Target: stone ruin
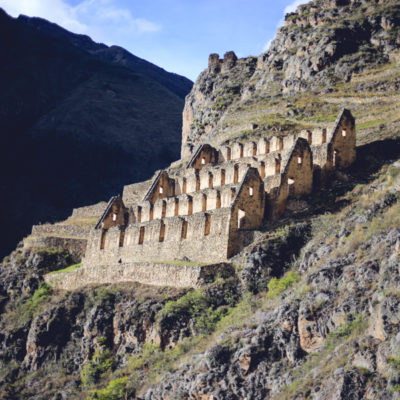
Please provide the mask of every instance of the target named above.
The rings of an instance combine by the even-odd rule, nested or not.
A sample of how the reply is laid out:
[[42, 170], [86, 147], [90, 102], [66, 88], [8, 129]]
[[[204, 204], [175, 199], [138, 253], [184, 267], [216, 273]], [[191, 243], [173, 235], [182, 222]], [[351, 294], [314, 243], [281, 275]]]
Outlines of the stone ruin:
[[90, 233], [83, 265], [87, 268], [124, 265], [130, 265], [135, 262], [160, 263], [170, 260], [180, 260], [198, 263], [217, 263], [226, 262], [252, 241], [254, 230], [261, 227], [265, 219], [277, 219], [285, 211], [288, 201], [312, 193], [313, 185], [325, 183], [335, 169], [348, 168], [356, 159], [356, 140], [355, 121], [349, 110], [343, 109], [330, 132], [325, 129], [306, 131], [285, 136], [246, 142], [233, 141], [216, 148], [208, 144], [201, 145], [194, 150], [185, 167], [175, 171], [171, 169], [158, 172], [141, 201], [131, 202], [130, 186], [125, 187], [123, 195], [114, 197], [110, 200], [102, 216]]

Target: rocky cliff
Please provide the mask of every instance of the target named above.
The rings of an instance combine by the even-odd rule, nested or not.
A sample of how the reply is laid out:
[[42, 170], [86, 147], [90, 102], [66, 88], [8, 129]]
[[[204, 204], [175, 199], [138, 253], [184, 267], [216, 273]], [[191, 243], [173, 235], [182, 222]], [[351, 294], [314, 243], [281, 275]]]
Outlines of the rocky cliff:
[[[397, 64], [400, 44], [399, 39], [400, 6], [398, 1], [315, 0], [298, 8], [296, 12], [286, 15], [284, 26], [280, 28], [268, 51], [257, 57], [239, 59], [230, 51], [221, 60], [217, 54], [210, 55], [208, 69], [201, 73], [185, 103], [183, 126], [182, 156], [187, 157], [194, 146], [204, 141], [210, 141], [219, 144], [229, 139], [253, 136], [266, 136], [279, 133], [283, 135], [291, 130], [316, 127], [321, 122], [332, 121], [340, 103], [351, 109], [360, 123], [368, 128], [378, 128], [383, 135], [392, 135], [393, 128], [387, 126], [394, 117], [393, 113], [398, 107], [398, 99], [396, 95], [390, 100], [391, 107], [387, 106], [388, 95], [394, 95], [399, 85]], [[373, 117], [375, 113], [386, 112], [386, 124]], [[374, 98], [375, 109], [372, 114], [370, 107], [370, 98]], [[371, 131], [361, 132], [360, 140], [369, 140], [363, 137]]]
[[222, 61], [217, 54], [210, 56], [209, 68], [201, 74], [186, 101], [183, 125], [184, 153], [197, 143], [207, 140], [221, 143], [232, 138], [246, 138], [280, 134], [329, 122], [336, 116], [338, 108], [345, 106], [353, 109], [357, 119], [357, 161], [349, 170], [337, 172], [329, 186], [301, 199], [301, 207], [290, 207], [279, 221], [265, 223], [261, 230], [254, 233], [254, 241], [232, 260], [233, 270], [209, 278], [204, 286], [195, 290], [149, 287], [143, 285], [95, 286], [69, 293], [58, 292], [44, 283], [44, 273], [79, 268], [80, 257], [61, 248], [17, 249], [3, 261], [0, 271], [0, 398], [7, 399], [196, 399], [312, 399], [317, 400], [400, 399], [400, 194], [399, 97], [397, 91], [400, 82], [398, 1], [335, 1], [312, 1], [287, 17], [269, 51], [257, 58], [237, 59], [233, 53], [227, 53]]
[[121, 191], [123, 184], [148, 178], [156, 169], [164, 167], [179, 157], [181, 116], [185, 96], [192, 86], [188, 79], [166, 71], [134, 56], [123, 49], [94, 43], [90, 38], [73, 34], [42, 19], [23, 17], [14, 20], [0, 9], [0, 49], [1, 53], [0, 78], [2, 93], [0, 99], [0, 126], [2, 149], [0, 160], [2, 197], [0, 203], [2, 224], [7, 233], [0, 242], [0, 256], [7, 254], [29, 229], [32, 224], [67, 217], [72, 207], [93, 203]]

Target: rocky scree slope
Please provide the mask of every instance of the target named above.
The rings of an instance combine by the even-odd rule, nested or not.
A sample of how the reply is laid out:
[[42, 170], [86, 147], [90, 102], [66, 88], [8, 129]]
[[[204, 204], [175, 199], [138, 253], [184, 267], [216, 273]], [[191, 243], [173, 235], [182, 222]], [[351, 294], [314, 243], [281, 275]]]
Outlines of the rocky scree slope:
[[0, 49], [1, 53], [0, 80], [2, 91], [0, 102], [0, 128], [2, 144], [1, 171], [1, 218], [5, 231], [0, 246], [0, 256], [9, 253], [33, 224], [65, 218], [73, 207], [90, 204], [120, 192], [123, 184], [147, 179], [157, 169], [162, 168], [179, 157], [181, 117], [185, 94], [191, 89], [191, 82], [185, 78], [167, 72], [118, 48], [111, 48], [95, 43], [89, 38], [73, 34], [43, 20], [24, 17], [13, 19], [0, 9]]
[[231, 139], [247, 139], [261, 136], [284, 135], [289, 132], [320, 127], [321, 123], [332, 123], [342, 106], [351, 109], [357, 120], [360, 144], [376, 139], [377, 132], [382, 138], [391, 136], [394, 129], [398, 131], [399, 117], [399, 91], [400, 5], [399, 0], [314, 0], [298, 8], [296, 12], [286, 16], [284, 26], [280, 28], [268, 51], [259, 56], [236, 60], [228, 55], [228, 60], [217, 67], [213, 65], [201, 73], [186, 101], [184, 112], [182, 154], [187, 155], [188, 148], [204, 141], [219, 144]]
[[378, 144], [365, 146], [359, 151], [358, 163], [329, 188], [305, 199], [309, 205], [308, 210], [287, 214], [276, 224], [268, 224], [255, 235], [255, 241], [233, 260], [233, 269], [222, 276], [216, 276], [203, 288], [196, 290], [180, 290], [133, 285], [105, 286], [68, 293], [56, 292], [43, 283], [43, 274], [64, 268], [79, 261], [62, 249], [25, 250], [20, 247], [2, 262], [0, 281], [0, 321], [1, 399], [85, 398], [90, 399], [208, 399], [212, 398], [235, 399], [247, 398], [262, 399], [393, 399], [400, 398], [400, 336], [399, 258], [400, 254], [400, 161], [386, 163], [383, 156], [399, 156], [399, 148], [393, 153], [393, 142], [386, 149]]

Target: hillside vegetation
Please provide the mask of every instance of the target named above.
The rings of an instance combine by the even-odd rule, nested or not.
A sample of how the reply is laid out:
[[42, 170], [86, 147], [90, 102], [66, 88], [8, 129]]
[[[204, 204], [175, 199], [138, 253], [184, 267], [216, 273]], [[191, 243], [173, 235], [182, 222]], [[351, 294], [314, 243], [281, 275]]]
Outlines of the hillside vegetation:
[[300, 210], [288, 211], [277, 221], [267, 221], [254, 235], [255, 240], [231, 260], [233, 269], [210, 278], [203, 287], [194, 290], [127, 284], [90, 287], [72, 292], [59, 292], [44, 283], [43, 274], [80, 268], [79, 261], [63, 248], [28, 249], [19, 247], [3, 260], [0, 271], [0, 399], [173, 400], [251, 399], [376, 400], [400, 400], [400, 155], [398, 86], [400, 77], [400, 1], [350, 0], [316, 0], [300, 7], [296, 13], [290, 14], [268, 51], [260, 56], [237, 60], [219, 73], [211, 67], [201, 74], [186, 100], [183, 124], [183, 147], [209, 141], [217, 145], [233, 138], [247, 140], [252, 137], [279, 135], [332, 122], [342, 107], [350, 107], [357, 120], [357, 161], [347, 170], [337, 171], [328, 185], [301, 199], [306, 206]]

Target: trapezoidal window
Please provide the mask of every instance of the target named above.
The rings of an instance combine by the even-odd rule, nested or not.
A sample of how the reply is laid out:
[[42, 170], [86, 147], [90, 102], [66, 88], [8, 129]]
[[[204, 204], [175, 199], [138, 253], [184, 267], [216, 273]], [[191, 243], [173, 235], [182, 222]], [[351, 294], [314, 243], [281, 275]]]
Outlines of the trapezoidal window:
[[268, 140], [265, 144], [265, 152], [267, 155], [270, 151], [270, 144]]
[[142, 207], [140, 206], [138, 206], [137, 215], [137, 222], [141, 222], [142, 216]]
[[202, 210], [204, 213], [207, 209], [207, 196], [205, 195], [203, 195], [202, 200]]
[[174, 216], [178, 216], [179, 214], [179, 199], [176, 198], [175, 200], [174, 215]]
[[265, 177], [265, 163], [263, 162], [261, 162], [260, 169], [260, 175], [263, 180]]
[[231, 148], [228, 147], [227, 150], [227, 161], [230, 161], [231, 159]]
[[327, 130], [324, 128], [322, 131], [322, 144], [326, 143], [327, 135]]
[[188, 215], [192, 215], [193, 211], [193, 199], [190, 197], [188, 200]]
[[209, 179], [208, 186], [209, 188], [213, 188], [213, 174], [211, 173], [209, 173]]
[[159, 242], [163, 242], [165, 237], [165, 224], [163, 221], [161, 222], [159, 238]]
[[120, 232], [119, 241], [119, 247], [123, 247], [124, 246], [125, 230], [121, 230]]
[[198, 172], [196, 174], [196, 191], [199, 191], [200, 189], [200, 178]]
[[277, 158], [275, 160], [275, 174], [279, 174], [280, 172], [281, 164], [281, 160]]
[[240, 229], [245, 227], [245, 218], [246, 214], [244, 210], [239, 209], [238, 212], [238, 221], [237, 228]]
[[210, 234], [211, 222], [211, 215], [207, 214], [206, 215], [205, 221], [204, 236], [206, 236]]
[[140, 227], [139, 236], [138, 244], [140, 245], [143, 244], [144, 240], [145, 231], [145, 227]]
[[236, 164], [234, 167], [234, 182], [233, 182], [234, 184], [238, 183], [239, 177], [239, 166]]
[[182, 225], [181, 234], [181, 239], [186, 239], [187, 237], [188, 222], [187, 221], [183, 221]]
[[216, 209], [222, 208], [221, 207], [221, 196], [219, 191], [217, 192], [216, 201]]
[[102, 251], [105, 247], [107, 233], [107, 229], [103, 229], [101, 235], [100, 248]]
[[221, 186], [224, 186], [225, 184], [225, 171], [223, 168], [221, 171]]
[[279, 139], [278, 144], [278, 148], [279, 150], [283, 150], [283, 143], [284, 145], [283, 140], [283, 138], [279, 138], [278, 141]]
[[166, 201], [162, 201], [162, 209], [161, 218], [165, 218], [166, 216]]
[[257, 155], [257, 147], [256, 143], [253, 143], [252, 146], [252, 155], [255, 156]]
[[312, 132], [308, 132], [308, 141], [309, 145], [312, 145]]
[[185, 194], [186, 194], [187, 188], [187, 182], [186, 178], [183, 178], [182, 189], [182, 193]]
[[241, 158], [243, 158], [243, 145], [241, 144], [240, 143], [239, 148], [240, 151], [239, 156]]
[[150, 221], [153, 220], [154, 212], [154, 205], [152, 204], [150, 204], [149, 215], [149, 219]]

